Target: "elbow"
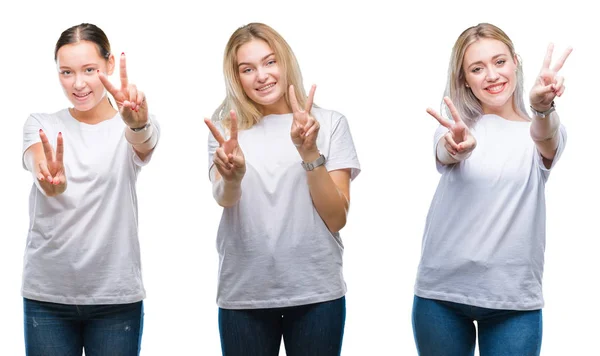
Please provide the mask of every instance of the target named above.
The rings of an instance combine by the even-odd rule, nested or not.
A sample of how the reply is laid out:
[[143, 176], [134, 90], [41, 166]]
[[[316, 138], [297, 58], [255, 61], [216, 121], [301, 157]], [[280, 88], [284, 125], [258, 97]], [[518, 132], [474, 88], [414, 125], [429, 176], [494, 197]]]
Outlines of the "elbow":
[[333, 234], [339, 233], [344, 227], [346, 225], [347, 219], [346, 212], [342, 215], [332, 219], [331, 218], [329, 222], [325, 222], [330, 232]]

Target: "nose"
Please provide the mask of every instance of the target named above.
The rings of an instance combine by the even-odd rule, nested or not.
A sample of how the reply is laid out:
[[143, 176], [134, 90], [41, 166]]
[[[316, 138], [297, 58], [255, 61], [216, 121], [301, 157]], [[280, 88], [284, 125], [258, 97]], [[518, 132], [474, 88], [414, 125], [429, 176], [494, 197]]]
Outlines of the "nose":
[[258, 72], [257, 80], [262, 83], [266, 82], [269, 76], [268, 71], [264, 69], [259, 69]]
[[75, 90], [79, 90], [83, 89], [86, 85], [86, 83], [82, 75], [76, 75], [74, 84], [74, 88]]
[[487, 80], [491, 82], [495, 81], [499, 79], [499, 76], [494, 67], [490, 67], [487, 72], [486, 79]]

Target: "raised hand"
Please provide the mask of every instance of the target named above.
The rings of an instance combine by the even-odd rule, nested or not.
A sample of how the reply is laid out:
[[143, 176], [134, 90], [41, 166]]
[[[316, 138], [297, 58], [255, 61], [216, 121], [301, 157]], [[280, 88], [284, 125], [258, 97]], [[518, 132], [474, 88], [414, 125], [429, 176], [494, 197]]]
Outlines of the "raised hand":
[[127, 75], [125, 54], [122, 52], [120, 59], [120, 75], [121, 87], [118, 89], [112, 85], [104, 73], [98, 72], [99, 77], [105, 88], [111, 93], [115, 100], [122, 118], [127, 125], [132, 128], [142, 128], [148, 121], [148, 110], [146, 98], [143, 92], [139, 91], [134, 84], [129, 84]]
[[449, 97], [445, 97], [444, 101], [449, 108], [454, 122], [446, 120], [433, 109], [429, 108], [426, 111], [438, 121], [443, 126], [449, 129], [449, 132], [444, 136], [446, 149], [451, 155], [464, 154], [473, 151], [476, 146], [476, 140], [471, 134], [469, 129], [466, 124], [462, 120], [458, 112]]
[[300, 108], [295, 93], [293, 85], [290, 85], [289, 90], [290, 103], [293, 111], [293, 120], [290, 134], [293, 143], [297, 148], [301, 154], [308, 153], [319, 150], [316, 146], [316, 141], [320, 127], [320, 125], [310, 113], [313, 103], [314, 94], [316, 89], [315, 85], [312, 86], [304, 108]]
[[44, 152], [45, 160], [39, 162], [39, 172], [37, 173], [37, 177], [41, 184], [44, 180], [48, 184], [55, 186], [64, 186], [66, 183], [66, 179], [65, 170], [63, 162], [64, 148], [62, 133], [59, 133], [57, 138], [56, 153], [53, 149], [45, 133], [40, 129], [39, 134]]
[[213, 156], [213, 161], [218, 171], [225, 181], [241, 181], [246, 171], [245, 159], [238, 142], [238, 133], [237, 116], [235, 111], [231, 110], [230, 115], [231, 121], [230, 136], [229, 140], [225, 140], [219, 131], [209, 118], [204, 120], [209, 129], [219, 145]]
[[562, 68], [566, 60], [572, 51], [572, 48], [567, 48], [562, 56], [554, 66], [550, 67], [554, 46], [553, 44], [549, 44], [542, 68], [530, 93], [530, 103], [533, 108], [538, 111], [545, 111], [550, 109], [552, 101], [554, 100], [556, 96], [560, 97], [564, 92], [565, 88], [563, 84], [564, 82], [564, 77], [558, 75], [559, 70]]

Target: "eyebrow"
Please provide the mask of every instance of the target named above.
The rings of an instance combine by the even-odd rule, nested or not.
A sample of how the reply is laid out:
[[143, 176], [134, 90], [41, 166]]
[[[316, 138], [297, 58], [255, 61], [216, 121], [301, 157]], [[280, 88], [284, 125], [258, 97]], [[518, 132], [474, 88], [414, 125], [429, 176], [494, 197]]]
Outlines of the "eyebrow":
[[[501, 54], [496, 54], [496, 55], [492, 57], [492, 61], [493, 60], [501, 56], [508, 56], [508, 55], [504, 53], [499, 53]], [[466, 67], [468, 68], [476, 64], [483, 64], [483, 62], [482, 61], [479, 61], [472, 63]]]
[[[84, 65], [83, 64], [82, 68], [91, 66], [95, 66], [98, 64], [94, 63], [89, 63]], [[68, 66], [60, 66], [59, 69], [72, 69]]]
[[[274, 55], [274, 52], [271, 53], [265, 56], [260, 60], [261, 62], [265, 60], [269, 57]], [[239, 67], [243, 65], [250, 65], [250, 63], [242, 62], [243, 63], [239, 63], [238, 66]]]

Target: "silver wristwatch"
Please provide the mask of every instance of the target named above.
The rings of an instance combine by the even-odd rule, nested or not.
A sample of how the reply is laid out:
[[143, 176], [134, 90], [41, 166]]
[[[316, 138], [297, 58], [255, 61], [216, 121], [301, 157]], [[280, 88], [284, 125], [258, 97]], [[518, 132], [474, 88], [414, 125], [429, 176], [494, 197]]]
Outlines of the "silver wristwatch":
[[530, 104], [530, 108], [535, 115], [541, 118], [544, 118], [548, 116], [548, 115], [556, 110], [555, 105], [553, 100], [551, 103], [551, 107], [547, 110], [542, 112], [538, 111], [535, 109]]
[[312, 162], [307, 163], [305, 162], [301, 162], [302, 167], [307, 171], [311, 171], [320, 166], [325, 164], [326, 160], [325, 156], [322, 154], [320, 154], [320, 155], [317, 159]]
[[130, 127], [131, 131], [135, 132], [139, 132], [143, 130], [146, 130], [151, 124], [149, 119], [148, 122], [143, 126], [138, 128], [134, 128]]

